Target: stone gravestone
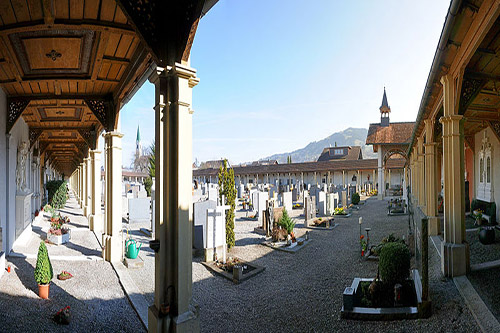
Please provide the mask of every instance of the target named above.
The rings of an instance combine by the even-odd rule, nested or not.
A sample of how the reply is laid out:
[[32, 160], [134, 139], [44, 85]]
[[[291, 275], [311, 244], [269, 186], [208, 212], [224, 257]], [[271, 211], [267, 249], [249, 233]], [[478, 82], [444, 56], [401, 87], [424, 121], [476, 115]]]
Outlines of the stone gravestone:
[[326, 216], [327, 207], [326, 196], [326, 192], [322, 191], [321, 191], [319, 192], [318, 193], [318, 211], [320, 216]]
[[306, 227], [309, 226], [309, 220], [315, 219], [316, 215], [316, 207], [315, 202], [316, 200], [314, 196], [312, 197], [305, 197], [304, 214], [305, 219], [305, 223], [304, 223]]
[[[326, 215], [330, 216], [334, 214], [334, 208], [336, 207], [336, 203], [335, 194], [333, 193], [330, 193], [326, 194]], [[338, 195], [337, 196], [338, 198]]]
[[273, 208], [273, 214], [272, 219], [273, 227], [275, 223], [278, 223], [281, 218], [283, 214], [283, 207], [276, 207], [278, 208]]
[[226, 238], [225, 215], [225, 211], [231, 207], [229, 206], [218, 206], [214, 209], [207, 209], [206, 236], [205, 261], [208, 262], [214, 261], [216, 259], [222, 259], [221, 261], [225, 264], [226, 258]]
[[346, 191], [342, 191], [342, 196], [341, 205], [345, 207], [348, 206], [347, 201], [347, 193]]
[[216, 201], [219, 199], [218, 190], [214, 188], [209, 188], [208, 191], [208, 200]]
[[138, 198], [128, 199], [129, 220], [128, 218], [129, 223], [134, 223], [149, 222], [151, 217], [150, 215], [150, 211], [151, 199], [147, 197], [145, 198]]
[[245, 192], [244, 187], [244, 185], [243, 184], [239, 184], [238, 189], [238, 198], [242, 198]]
[[258, 218], [259, 223], [263, 223], [263, 211], [266, 210], [266, 201], [268, 201], [269, 197], [268, 193], [266, 192], [257, 192], [253, 194], [257, 197], [256, 198], [254, 202], [254, 209], [256, 210]]
[[293, 208], [292, 193], [290, 192], [284, 192], [280, 194], [280, 202], [283, 207], [289, 212], [291, 212]]
[[417, 289], [421, 291], [422, 306], [422, 310], [424, 317], [429, 317], [432, 311], [429, 296], [429, 284], [428, 261], [428, 220], [424, 213], [418, 207], [415, 212], [414, 227], [415, 232], [414, 243], [415, 261], [417, 269], [420, 275], [421, 279], [420, 285]]
[[299, 199], [299, 191], [297, 187], [295, 187], [292, 191], [292, 201], [295, 202]]
[[210, 209], [215, 209], [217, 206], [217, 202], [213, 200], [204, 201], [193, 203], [193, 219], [194, 223], [193, 234], [193, 245], [196, 250], [201, 250], [207, 247], [205, 236], [206, 234], [207, 210]]

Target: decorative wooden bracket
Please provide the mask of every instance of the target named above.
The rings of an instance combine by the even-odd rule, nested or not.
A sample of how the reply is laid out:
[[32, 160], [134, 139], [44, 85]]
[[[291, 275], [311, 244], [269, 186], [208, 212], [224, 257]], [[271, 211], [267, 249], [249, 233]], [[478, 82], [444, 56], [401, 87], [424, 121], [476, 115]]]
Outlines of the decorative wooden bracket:
[[104, 99], [83, 99], [89, 108], [96, 117], [101, 124], [105, 129], [106, 131], [110, 131], [114, 130], [116, 118], [116, 113], [114, 105], [112, 98], [108, 98]]
[[92, 128], [88, 129], [79, 129], [78, 131], [79, 133], [85, 141], [88, 146], [90, 150], [95, 150], [97, 145], [97, 132], [94, 126]]
[[482, 88], [486, 82], [486, 80], [477, 78], [473, 78], [464, 76], [462, 84], [461, 94], [459, 104], [459, 115], [463, 115], [474, 99], [479, 93]]
[[30, 128], [29, 130], [29, 134], [30, 148], [33, 147], [33, 146], [40, 136], [42, 134], [43, 130], [41, 129], [34, 129]]
[[22, 114], [32, 99], [23, 97], [24, 98], [8, 98], [7, 101], [8, 107], [7, 120], [6, 133], [9, 133], [14, 125]]
[[500, 121], [489, 121], [488, 123], [491, 128], [495, 134], [498, 140], [500, 140]]
[[466, 142], [470, 149], [475, 150], [475, 142], [474, 135], [466, 135], [468, 136], [464, 136], [464, 141]]

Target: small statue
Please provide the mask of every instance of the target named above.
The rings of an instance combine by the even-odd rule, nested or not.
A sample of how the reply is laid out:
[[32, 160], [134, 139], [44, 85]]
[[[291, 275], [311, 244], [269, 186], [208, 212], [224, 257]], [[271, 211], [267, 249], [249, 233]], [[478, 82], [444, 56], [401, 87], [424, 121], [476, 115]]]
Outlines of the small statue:
[[21, 192], [26, 192], [27, 188], [26, 181], [26, 163], [28, 152], [29, 147], [26, 141], [22, 141], [19, 145], [17, 155], [16, 181], [17, 189]]

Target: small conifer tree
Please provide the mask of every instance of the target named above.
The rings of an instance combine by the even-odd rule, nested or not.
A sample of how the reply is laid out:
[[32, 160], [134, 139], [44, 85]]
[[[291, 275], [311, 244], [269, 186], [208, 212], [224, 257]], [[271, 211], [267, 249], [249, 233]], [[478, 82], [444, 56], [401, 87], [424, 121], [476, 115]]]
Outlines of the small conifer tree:
[[[235, 245], [234, 222], [235, 217], [236, 193], [237, 193], [235, 185], [234, 176], [234, 171], [232, 168], [228, 168], [228, 164], [226, 159], [224, 159], [223, 164], [219, 169], [218, 178], [219, 192], [220, 202], [224, 205], [229, 205], [230, 209], [226, 211], [226, 215], [225, 219], [226, 225], [226, 242], [229, 249]], [[222, 201], [224, 196], [224, 203]]]
[[35, 281], [40, 285], [49, 284], [53, 277], [53, 271], [51, 263], [49, 258], [47, 249], [45, 243], [41, 241], [37, 257], [37, 261], [34, 273]]

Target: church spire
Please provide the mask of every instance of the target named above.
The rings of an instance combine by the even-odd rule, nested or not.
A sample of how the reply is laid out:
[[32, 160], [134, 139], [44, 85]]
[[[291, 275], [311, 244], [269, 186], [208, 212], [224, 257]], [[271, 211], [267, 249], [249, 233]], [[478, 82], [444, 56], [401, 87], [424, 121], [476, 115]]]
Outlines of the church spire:
[[142, 156], [142, 148], [140, 136], [139, 124], [137, 129], [136, 146], [136, 158], [138, 158]]
[[385, 88], [384, 86], [384, 91], [383, 95], [382, 104], [379, 109], [381, 114], [381, 126], [389, 126], [390, 121], [389, 120], [389, 114], [391, 111], [390, 107], [388, 104], [386, 92]]
[[[136, 142], [140, 142], [140, 133], [139, 126], [138, 124], [137, 133]], [[385, 94], [384, 92], [384, 96], [385, 98]]]

